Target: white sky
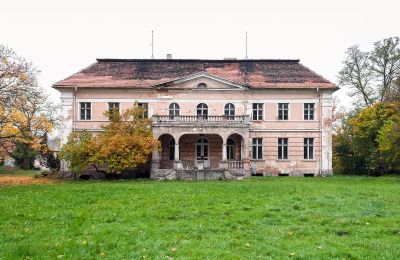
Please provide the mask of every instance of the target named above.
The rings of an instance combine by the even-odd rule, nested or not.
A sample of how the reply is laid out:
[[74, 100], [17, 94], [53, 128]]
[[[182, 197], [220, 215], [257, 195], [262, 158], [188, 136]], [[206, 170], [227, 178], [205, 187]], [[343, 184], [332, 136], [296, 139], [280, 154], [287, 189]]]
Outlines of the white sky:
[[[49, 90], [52, 84], [95, 62], [95, 58], [151, 58], [151, 30], [154, 30], [155, 50], [155, 58], [164, 58], [168, 52], [175, 58], [205, 58], [220, 59], [226, 57], [245, 58], [245, 32], [248, 31], [248, 58], [299, 58], [303, 64], [335, 83], [337, 74], [344, 58], [344, 51], [353, 44], [360, 44], [362, 49], [369, 49], [373, 42], [387, 37], [400, 35], [400, 0], [363, 1], [359, 0], [337, 0], [333, 1], [309, 0], [287, 0], [263, 1], [247, 0], [243, 1], [215, 0], [190, 1], [186, 0], [132, 1], [115, 0], [111, 1], [95, 1], [73, 0], [66, 1], [44, 0], [0, 0], [0, 44], [5, 44], [12, 48], [20, 55], [31, 61], [41, 70], [40, 83]], [[344, 90], [339, 90], [336, 95], [341, 99], [341, 103], [347, 105], [348, 101]], [[57, 91], [52, 90], [52, 98], [57, 100]]]

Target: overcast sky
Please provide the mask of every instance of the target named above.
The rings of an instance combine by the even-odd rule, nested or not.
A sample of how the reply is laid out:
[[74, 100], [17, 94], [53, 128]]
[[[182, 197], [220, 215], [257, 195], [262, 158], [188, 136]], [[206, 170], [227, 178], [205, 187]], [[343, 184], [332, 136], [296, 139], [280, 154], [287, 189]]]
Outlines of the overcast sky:
[[[240, 1], [218, 0], [187, 1], [182, 0], [136, 1], [98, 1], [70, 0], [66, 1], [44, 0], [2, 0], [0, 7], [0, 44], [5, 44], [12, 48], [20, 55], [31, 61], [41, 70], [40, 83], [49, 90], [52, 84], [78, 71], [94, 62], [96, 58], [151, 58], [151, 30], [154, 30], [154, 58], [164, 58], [168, 52], [175, 58], [202, 58], [221, 59], [225, 57], [235, 57], [239, 59], [245, 57], [245, 32], [248, 31], [248, 57], [256, 59], [263, 58], [300, 59], [302, 64], [308, 67], [335, 83], [337, 74], [344, 58], [344, 51], [353, 44], [360, 44], [363, 49], [369, 50], [373, 42], [387, 37], [400, 35], [400, 0], [363, 1], [339, 0], [332, 1], [310, 0]], [[339, 90], [336, 95], [346, 104], [345, 91]], [[52, 90], [52, 98], [57, 100], [57, 91]]]

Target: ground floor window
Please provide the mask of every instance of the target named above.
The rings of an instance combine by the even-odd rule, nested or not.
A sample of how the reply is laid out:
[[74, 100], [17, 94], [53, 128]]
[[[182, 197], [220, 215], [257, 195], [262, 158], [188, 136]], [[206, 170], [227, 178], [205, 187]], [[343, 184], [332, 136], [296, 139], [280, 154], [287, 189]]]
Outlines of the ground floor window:
[[171, 139], [169, 143], [169, 160], [174, 160], [175, 156], [175, 140], [173, 139]]
[[304, 138], [304, 159], [313, 159], [314, 157], [314, 138]]
[[262, 151], [263, 150], [262, 143], [262, 138], [253, 138], [252, 141], [252, 159], [259, 160], [261, 160], [263, 158]]
[[229, 138], [227, 141], [227, 148], [226, 146], [227, 152], [227, 159], [230, 160], [235, 160], [235, 143], [233, 139]]
[[288, 159], [288, 138], [278, 138], [278, 159]]

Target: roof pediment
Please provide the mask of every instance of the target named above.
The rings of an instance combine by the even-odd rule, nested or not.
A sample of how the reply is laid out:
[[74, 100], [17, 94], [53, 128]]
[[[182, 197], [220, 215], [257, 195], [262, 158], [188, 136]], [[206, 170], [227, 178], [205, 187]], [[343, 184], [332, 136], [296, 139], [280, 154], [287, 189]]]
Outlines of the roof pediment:
[[174, 89], [203, 89], [224, 90], [238, 90], [247, 89], [248, 87], [243, 85], [221, 77], [205, 72], [194, 73], [194, 74], [163, 83], [153, 86], [157, 88]]

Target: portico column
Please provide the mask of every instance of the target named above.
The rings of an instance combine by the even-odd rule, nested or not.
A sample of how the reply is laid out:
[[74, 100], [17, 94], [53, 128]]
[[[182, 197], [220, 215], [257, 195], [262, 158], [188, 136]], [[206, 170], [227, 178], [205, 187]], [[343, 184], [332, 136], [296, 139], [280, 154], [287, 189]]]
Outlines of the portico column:
[[243, 164], [243, 168], [245, 172], [250, 174], [250, 167], [249, 150], [249, 139], [246, 135], [243, 139], [243, 147], [242, 145], [243, 153], [243, 158], [242, 156]]
[[223, 138], [222, 151], [222, 159], [219, 164], [219, 168], [222, 169], [226, 169], [228, 168], [227, 157], [227, 146], [225, 138]]
[[184, 168], [182, 166], [182, 162], [180, 161], [179, 150], [179, 142], [176, 141], [174, 149], [174, 169], [180, 169]]
[[159, 151], [157, 150], [153, 150], [152, 154], [151, 167], [151, 178], [156, 178], [157, 172], [157, 171], [160, 167], [160, 158]]

